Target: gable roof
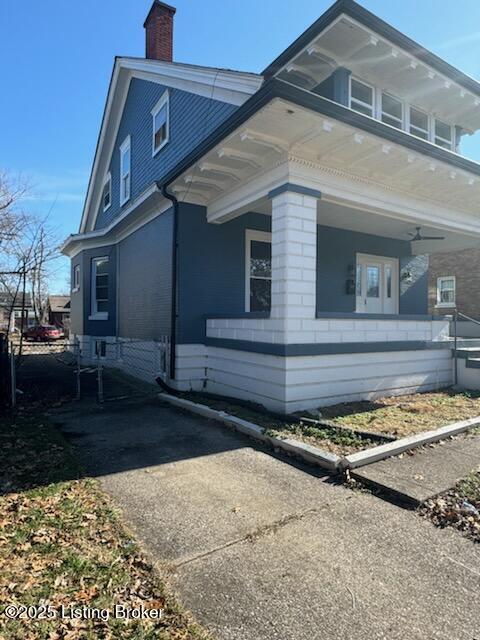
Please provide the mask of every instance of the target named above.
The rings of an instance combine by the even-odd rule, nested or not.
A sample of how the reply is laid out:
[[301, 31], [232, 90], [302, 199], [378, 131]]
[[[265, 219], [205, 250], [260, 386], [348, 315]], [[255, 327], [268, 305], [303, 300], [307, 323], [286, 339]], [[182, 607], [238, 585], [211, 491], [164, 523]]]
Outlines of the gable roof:
[[480, 83], [428, 50], [381, 19], [363, 7], [353, 0], [338, 0], [288, 47], [261, 73], [269, 78], [279, 71], [294, 57], [299, 53], [324, 30], [343, 14], [347, 15], [405, 51], [471, 92], [480, 96]]
[[97, 142], [93, 166], [90, 177], [79, 232], [83, 233], [88, 230], [88, 223], [92, 220], [99, 205], [103, 179], [110, 161], [113, 148], [124, 107], [131, 79], [136, 78], [191, 92], [198, 95], [240, 106], [259, 88], [263, 81], [263, 77], [257, 74], [172, 62], [167, 62], [142, 58], [116, 57], [113, 69], [99, 135]]
[[66, 295], [51, 295], [48, 299], [48, 303], [51, 311], [53, 312], [70, 313], [70, 296]]

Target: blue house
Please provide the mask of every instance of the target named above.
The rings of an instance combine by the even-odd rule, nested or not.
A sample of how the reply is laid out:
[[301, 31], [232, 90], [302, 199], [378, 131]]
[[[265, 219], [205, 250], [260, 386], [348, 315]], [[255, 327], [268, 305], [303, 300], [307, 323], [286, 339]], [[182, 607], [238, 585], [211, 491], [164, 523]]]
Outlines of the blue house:
[[[169, 386], [181, 390], [194, 389], [252, 400], [277, 411], [288, 412], [339, 402], [438, 388], [452, 384], [452, 360], [446, 320], [428, 315], [428, 253], [474, 247], [480, 240], [480, 165], [461, 155], [461, 138], [480, 129], [480, 84], [350, 0], [338, 0], [259, 75], [172, 62], [174, 8], [155, 0], [146, 20], [146, 58], [116, 58], [79, 232], [69, 237], [62, 248], [72, 261], [71, 331], [81, 342], [86, 359], [100, 353], [112, 366], [124, 366], [123, 350], [133, 344], [142, 345], [150, 380], [162, 373]], [[156, 356], [168, 341], [168, 359]]]

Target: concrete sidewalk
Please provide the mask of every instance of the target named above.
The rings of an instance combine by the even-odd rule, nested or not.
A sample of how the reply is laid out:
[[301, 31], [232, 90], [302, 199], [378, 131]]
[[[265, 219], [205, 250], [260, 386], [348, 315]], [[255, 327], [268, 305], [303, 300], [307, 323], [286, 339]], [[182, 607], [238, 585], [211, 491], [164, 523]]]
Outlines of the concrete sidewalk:
[[471, 472], [480, 468], [480, 436], [467, 433], [446, 442], [414, 450], [411, 455], [405, 454], [380, 461], [351, 472], [352, 478], [392, 496], [399, 501], [409, 503], [415, 507], [430, 498], [446, 491]]
[[88, 473], [95, 475], [113, 496], [155, 560], [170, 572], [171, 581], [184, 605], [220, 640], [381, 640], [472, 640], [480, 638], [480, 548], [454, 531], [441, 531], [416, 515], [363, 493], [356, 493], [318, 477], [314, 470], [291, 465], [254, 445], [251, 441], [199, 417], [183, 414], [152, 400], [108, 405], [103, 409], [74, 405], [56, 416], [66, 436], [77, 446]]

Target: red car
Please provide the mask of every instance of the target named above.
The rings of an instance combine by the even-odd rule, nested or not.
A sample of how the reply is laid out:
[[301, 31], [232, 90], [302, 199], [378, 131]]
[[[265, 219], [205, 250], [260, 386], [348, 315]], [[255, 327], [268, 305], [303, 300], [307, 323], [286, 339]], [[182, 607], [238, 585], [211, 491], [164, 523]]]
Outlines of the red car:
[[61, 338], [63, 334], [56, 326], [50, 325], [36, 325], [38, 326], [33, 326], [24, 332], [24, 337], [26, 340], [41, 341], [50, 341], [57, 340]]

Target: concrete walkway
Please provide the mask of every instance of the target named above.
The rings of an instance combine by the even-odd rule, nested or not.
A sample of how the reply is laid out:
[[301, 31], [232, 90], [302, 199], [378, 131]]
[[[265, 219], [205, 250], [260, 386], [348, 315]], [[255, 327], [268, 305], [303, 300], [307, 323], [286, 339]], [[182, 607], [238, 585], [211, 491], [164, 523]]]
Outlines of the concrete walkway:
[[351, 472], [352, 477], [367, 485], [378, 489], [401, 501], [407, 502], [415, 506], [447, 490], [472, 471], [480, 468], [480, 435], [473, 435], [467, 433], [442, 444], [436, 444], [432, 447], [427, 446], [414, 451], [412, 455], [405, 454], [377, 462]]
[[184, 605], [221, 640], [396, 640], [473, 640], [480, 637], [480, 548], [454, 531], [441, 531], [412, 512], [401, 509], [364, 493], [353, 492], [316, 476], [313, 470], [297, 467], [255, 446], [251, 441], [203, 419], [178, 412], [153, 400], [108, 405], [104, 408], [73, 406], [56, 416], [68, 438], [78, 449], [86, 468], [113, 495], [153, 558], [170, 573], [170, 580]]

